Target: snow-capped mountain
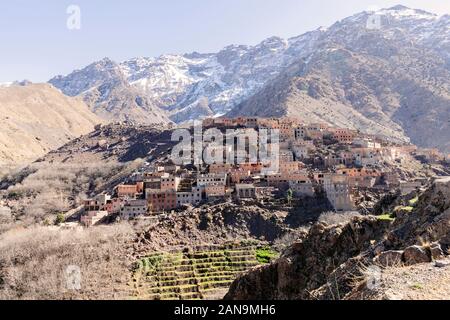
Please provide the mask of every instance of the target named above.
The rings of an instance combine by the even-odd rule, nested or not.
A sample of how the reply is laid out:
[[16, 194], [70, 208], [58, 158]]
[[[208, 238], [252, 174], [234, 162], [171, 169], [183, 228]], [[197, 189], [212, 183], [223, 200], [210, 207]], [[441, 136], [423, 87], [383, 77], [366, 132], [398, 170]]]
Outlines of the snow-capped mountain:
[[82, 96], [85, 101], [96, 114], [107, 120], [133, 121], [146, 124], [165, 123], [171, 122], [163, 111], [151, 100], [146, 97], [145, 93], [133, 86], [128, 82], [120, 65], [107, 58], [94, 63], [81, 70], [77, 70], [65, 77], [58, 76], [48, 81], [58, 88], [65, 94], [71, 96]]
[[[269, 38], [255, 46], [229, 46], [217, 53], [200, 54], [166, 55], [155, 58], [137, 58], [118, 63], [105, 59], [67, 76], [59, 76], [49, 81], [68, 95], [82, 95], [95, 112], [107, 118], [119, 117], [145, 123], [152, 122], [154, 117], [144, 116], [150, 111], [178, 123], [207, 116], [218, 116], [232, 111], [232, 115], [249, 114], [270, 116], [295, 113], [312, 120], [323, 120], [376, 133], [383, 133], [404, 140], [410, 139], [424, 146], [442, 146], [446, 142], [433, 142], [432, 136], [425, 132], [424, 123], [448, 131], [448, 111], [450, 55], [450, 15], [441, 16], [400, 6], [373, 12], [362, 12], [342, 20], [327, 28], [322, 28], [287, 40], [276, 37]], [[411, 122], [411, 111], [418, 117], [424, 117], [423, 111], [436, 110], [427, 116], [425, 122]]]
[[[232, 109], [236, 105], [256, 92], [266, 83], [278, 75], [281, 71], [298, 58], [308, 56], [315, 47], [315, 43], [324, 30], [320, 29], [295, 38], [287, 40], [276, 37], [270, 38], [255, 46], [229, 46], [214, 54], [204, 54], [194, 53], [182, 55], [164, 55], [157, 58], [136, 58], [120, 63], [116, 63], [107, 58], [76, 71], [67, 76], [59, 76], [49, 80], [53, 85], [60, 89], [66, 94], [72, 96], [81, 95], [85, 96], [105, 84], [126, 83], [140, 92], [142, 96], [150, 101], [163, 110], [176, 122], [181, 122], [207, 116], [224, 114]], [[111, 98], [109, 90], [104, 90], [97, 101], [88, 101], [95, 111]], [[133, 119], [141, 122], [144, 119]]]
[[334, 24], [321, 35], [312, 54], [305, 59], [299, 59], [282, 72], [254, 95], [237, 106], [229, 115], [273, 116], [294, 115], [311, 122], [325, 121], [335, 125], [355, 128], [366, 132], [393, 137], [399, 140], [410, 141], [422, 147], [437, 147], [446, 152], [450, 152], [450, 61], [449, 57], [450, 21], [448, 14], [442, 17], [419, 10], [415, 10], [400, 6], [373, 12], [364, 12], [345, 19]]

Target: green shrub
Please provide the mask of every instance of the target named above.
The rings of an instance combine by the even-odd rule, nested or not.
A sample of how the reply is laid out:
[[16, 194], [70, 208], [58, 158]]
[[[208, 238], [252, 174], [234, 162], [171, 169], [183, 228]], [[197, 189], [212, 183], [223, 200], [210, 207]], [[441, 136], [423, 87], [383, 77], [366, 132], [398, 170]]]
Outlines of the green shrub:
[[65, 215], [63, 213], [59, 213], [56, 218], [55, 223], [57, 225], [59, 225], [65, 222]]
[[396, 219], [392, 217], [392, 214], [388, 213], [383, 215], [377, 216], [377, 218], [378, 220], [383, 221], [393, 221]]
[[270, 248], [271, 247], [262, 247], [264, 248], [257, 249], [256, 252], [256, 257], [257, 261], [263, 264], [265, 264], [270, 263], [270, 262], [278, 257], [278, 253]]
[[417, 197], [414, 198], [409, 201], [410, 206], [412, 206], [416, 205], [417, 201], [418, 203], [419, 198]]

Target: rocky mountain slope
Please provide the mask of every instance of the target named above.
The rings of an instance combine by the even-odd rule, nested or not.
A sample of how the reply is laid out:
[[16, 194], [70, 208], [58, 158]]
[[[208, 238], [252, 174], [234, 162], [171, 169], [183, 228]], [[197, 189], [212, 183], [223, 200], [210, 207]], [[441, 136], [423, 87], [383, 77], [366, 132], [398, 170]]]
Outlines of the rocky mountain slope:
[[155, 124], [160, 123], [165, 124], [171, 122], [166, 116], [164, 112], [160, 109], [140, 91], [127, 82], [120, 66], [116, 63], [106, 58], [98, 62], [92, 64], [81, 70], [76, 71], [66, 77], [57, 77], [49, 81], [54, 86], [61, 89], [66, 95], [73, 96], [81, 96], [90, 107], [92, 111], [104, 119], [108, 120], [123, 121], [134, 121], [147, 124]]
[[[444, 178], [434, 182], [427, 190], [420, 194], [413, 210], [397, 210], [395, 221], [390, 224], [388, 220], [371, 217], [357, 217], [347, 224], [333, 225], [318, 223], [311, 228], [308, 235], [301, 241], [294, 244], [285, 251], [281, 258], [272, 264], [248, 272], [235, 281], [226, 297], [228, 299], [366, 299], [390, 299], [391, 286], [409, 281], [409, 289], [414, 289], [414, 281], [418, 279], [423, 282], [424, 278], [419, 274], [414, 277], [414, 270], [427, 270], [427, 278], [433, 280], [442, 275], [441, 282], [437, 287], [446, 288], [450, 287], [448, 272], [441, 272], [441, 268], [450, 268], [448, 257], [450, 245], [450, 178]], [[392, 284], [387, 281], [394, 274], [404, 279]], [[444, 291], [429, 295], [449, 298], [449, 293]], [[412, 298], [420, 295], [407, 294]]]
[[[352, 127], [369, 133], [391, 136], [399, 140], [410, 140], [415, 144], [425, 147], [437, 147], [446, 152], [450, 151], [450, 61], [448, 51], [450, 35], [450, 16], [438, 16], [418, 10], [398, 6], [373, 13], [364, 12], [338, 22], [322, 33], [316, 43], [314, 52], [305, 59], [299, 59], [256, 94], [235, 108], [229, 115], [274, 116], [288, 115], [300, 117], [308, 122], [325, 121], [339, 126]], [[379, 28], [366, 27], [371, 15], [375, 15], [379, 21]]]
[[[115, 100], [116, 95], [109, 91], [118, 86], [124, 93], [140, 91], [139, 97], [147, 102], [145, 106], [154, 105], [160, 107], [176, 122], [181, 122], [207, 116], [223, 114], [230, 110], [238, 103], [254, 93], [283, 69], [300, 56], [306, 56], [313, 49], [315, 41], [322, 31], [318, 30], [287, 41], [277, 37], [270, 38], [255, 46], [229, 46], [217, 53], [211, 54], [194, 53], [182, 55], [164, 55], [157, 58], [136, 58], [119, 64], [107, 59], [92, 64], [67, 76], [58, 76], [49, 81], [69, 96], [81, 95], [87, 98], [94, 110], [105, 115], [112, 110], [114, 114], [125, 115], [130, 119], [146, 124], [153, 119], [139, 116], [139, 114], [130, 114], [126, 108], [114, 107], [120, 102]], [[91, 91], [95, 92], [93, 100]], [[96, 91], [101, 91], [100, 97]]]
[[29, 84], [25, 85], [13, 85], [6, 87], [0, 87], [0, 141], [0, 165], [27, 163], [66, 143], [70, 140], [94, 130], [95, 125], [103, 121], [91, 112], [81, 99], [67, 97], [49, 84]]

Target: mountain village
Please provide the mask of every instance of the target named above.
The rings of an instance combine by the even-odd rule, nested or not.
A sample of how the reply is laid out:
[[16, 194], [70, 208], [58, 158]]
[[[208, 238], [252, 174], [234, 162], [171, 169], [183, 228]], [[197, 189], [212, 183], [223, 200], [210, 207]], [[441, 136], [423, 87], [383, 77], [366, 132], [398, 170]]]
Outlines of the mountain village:
[[[221, 130], [236, 128], [261, 130], [266, 129], [279, 130], [279, 166], [277, 171], [270, 170], [268, 164], [257, 161], [251, 162], [248, 156], [244, 162], [231, 164], [219, 162], [208, 165], [175, 165], [169, 158], [158, 159], [130, 177], [125, 183], [116, 186], [112, 194], [102, 194], [95, 198], [86, 200], [80, 222], [87, 227], [98, 224], [112, 216], [124, 220], [170, 212], [191, 206], [195, 207], [201, 204], [245, 200], [270, 201], [275, 198], [282, 198], [288, 201], [324, 194], [332, 210], [339, 211], [356, 211], [364, 191], [373, 191], [379, 193], [400, 189], [402, 194], [407, 194], [425, 185], [429, 180], [418, 176], [406, 175], [396, 167], [404, 163], [408, 163], [411, 157], [415, 157], [426, 163], [446, 162], [446, 157], [435, 149], [418, 149], [415, 145], [391, 142], [381, 137], [364, 134], [352, 129], [332, 127], [324, 123], [306, 124], [295, 118], [272, 118], [240, 117], [238, 118], [210, 118], [203, 121], [203, 128], [217, 128]], [[231, 147], [213, 145], [206, 143], [203, 147], [203, 153], [221, 153], [226, 159], [233, 151]]]

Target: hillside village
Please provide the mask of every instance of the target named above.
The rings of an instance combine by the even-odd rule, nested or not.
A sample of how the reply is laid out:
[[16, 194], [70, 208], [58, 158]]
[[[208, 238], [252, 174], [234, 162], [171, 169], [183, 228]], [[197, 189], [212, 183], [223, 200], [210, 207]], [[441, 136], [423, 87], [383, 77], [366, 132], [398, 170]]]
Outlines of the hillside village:
[[[301, 5], [301, 1], [258, 5], [211, 1], [181, 7], [162, 1], [109, 4], [107, 11], [82, 3], [53, 6], [44, 2], [40, 7], [5, 5], [4, 65], [0, 87], [0, 296], [0, 300], [180, 300], [166, 307], [172, 316], [221, 315], [219, 308], [233, 309], [229, 316], [283, 317], [286, 311], [276, 300], [450, 300], [450, 2], [429, 1], [417, 10], [401, 4], [382, 9], [371, 7], [348, 16], [355, 5]], [[206, 302], [192, 306], [186, 300], [221, 300], [213, 311]], [[309, 30], [310, 21], [328, 23]], [[46, 50], [34, 50], [36, 38]], [[61, 51], [65, 46], [81, 49]], [[246, 25], [241, 35], [235, 32]]]
[[[331, 208], [338, 212], [356, 211], [369, 194], [381, 195], [394, 190], [399, 190], [403, 194], [407, 194], [425, 185], [429, 180], [417, 168], [409, 167], [413, 158], [426, 164], [443, 163], [449, 160], [436, 149], [420, 149], [410, 144], [400, 144], [378, 136], [369, 135], [347, 128], [335, 128], [324, 123], [306, 124], [295, 118], [272, 118], [240, 117], [238, 118], [217, 118], [205, 119], [202, 124], [204, 129], [216, 128], [224, 132], [228, 129], [238, 128], [245, 129], [279, 129], [279, 171], [270, 171], [268, 164], [257, 161], [248, 161], [231, 164], [218, 162], [207, 165], [175, 165], [170, 158], [164, 157], [147, 164], [122, 183], [116, 186], [111, 194], [102, 194], [92, 199], [86, 199], [80, 220], [81, 224], [87, 227], [114, 220], [127, 220], [170, 212], [207, 203], [253, 200], [267, 203], [275, 199], [284, 199], [288, 202], [324, 195], [328, 201]], [[229, 146], [215, 146], [210, 141], [203, 144], [203, 152], [222, 153], [226, 159], [228, 153], [233, 153]]]

